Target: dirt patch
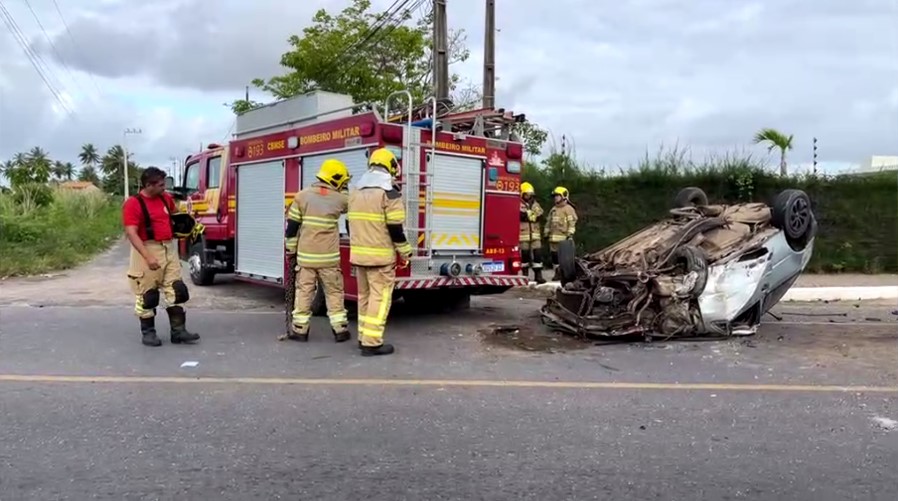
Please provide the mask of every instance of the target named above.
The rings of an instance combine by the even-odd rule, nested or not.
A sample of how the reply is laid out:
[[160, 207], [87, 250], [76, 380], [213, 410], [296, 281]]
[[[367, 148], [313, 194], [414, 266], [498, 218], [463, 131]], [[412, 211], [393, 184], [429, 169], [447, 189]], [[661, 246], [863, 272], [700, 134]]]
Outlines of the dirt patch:
[[523, 299], [545, 299], [554, 293], [554, 289], [545, 288], [539, 289], [534, 286], [527, 286], [523, 287], [514, 287], [503, 294], [511, 297]]
[[529, 323], [523, 324], [508, 323], [498, 324], [491, 324], [486, 328], [479, 330], [483, 342], [490, 346], [522, 351], [546, 353], [555, 353], [587, 349], [592, 346], [592, 342], [565, 335], [555, 334], [542, 326], [536, 318], [528, 319]]

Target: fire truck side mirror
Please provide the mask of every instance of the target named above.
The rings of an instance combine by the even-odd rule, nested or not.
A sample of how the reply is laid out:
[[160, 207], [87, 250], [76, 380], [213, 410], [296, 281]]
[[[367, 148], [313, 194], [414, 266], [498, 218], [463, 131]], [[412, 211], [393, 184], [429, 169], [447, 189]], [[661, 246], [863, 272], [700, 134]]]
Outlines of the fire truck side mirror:
[[174, 178], [171, 176], [166, 176], [165, 179], [165, 189], [169, 191], [173, 189], [175, 185], [174, 184]]

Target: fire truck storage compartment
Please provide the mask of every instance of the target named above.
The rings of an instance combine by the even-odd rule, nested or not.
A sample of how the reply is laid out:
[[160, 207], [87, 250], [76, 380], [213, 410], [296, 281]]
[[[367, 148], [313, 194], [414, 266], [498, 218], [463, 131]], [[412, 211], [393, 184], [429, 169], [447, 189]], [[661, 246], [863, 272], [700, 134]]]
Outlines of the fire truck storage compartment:
[[[367, 171], [367, 147], [363, 147], [354, 149], [315, 155], [307, 155], [301, 158], [302, 166], [302, 189], [317, 181], [316, 175], [323, 162], [328, 159], [334, 159], [342, 161], [346, 166], [351, 177], [350, 188], [353, 188], [358, 180]], [[339, 223], [339, 227], [342, 234], [347, 234], [346, 225], [346, 214], [340, 216]]]
[[436, 154], [428, 162], [428, 171], [433, 172], [432, 187], [431, 247], [434, 252], [448, 254], [457, 251], [464, 253], [471, 253], [480, 251], [481, 223], [483, 188], [483, 164], [481, 159], [447, 154]]
[[278, 280], [283, 279], [284, 261], [285, 197], [285, 168], [283, 160], [243, 165], [237, 166], [237, 204], [236, 239], [236, 273], [259, 278]]

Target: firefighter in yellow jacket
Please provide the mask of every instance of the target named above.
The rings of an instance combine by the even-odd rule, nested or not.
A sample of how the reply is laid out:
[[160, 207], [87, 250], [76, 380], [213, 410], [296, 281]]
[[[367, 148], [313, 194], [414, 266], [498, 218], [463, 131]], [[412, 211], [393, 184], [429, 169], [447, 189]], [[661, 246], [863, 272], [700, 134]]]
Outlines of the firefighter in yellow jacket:
[[399, 190], [393, 183], [393, 179], [398, 176], [399, 166], [396, 157], [387, 149], [381, 148], [370, 153], [368, 161], [369, 169], [358, 181], [349, 196], [348, 218], [350, 241], [350, 262], [355, 268], [358, 287], [358, 322], [359, 344], [362, 356], [388, 355], [394, 352], [393, 346], [383, 342], [384, 331], [391, 304], [396, 268], [396, 252], [400, 257], [402, 266], [408, 266], [412, 249], [404, 233], [405, 212]]
[[534, 280], [539, 284], [545, 283], [542, 272], [541, 236], [539, 219], [543, 216], [543, 211], [535, 196], [535, 191], [531, 183], [525, 181], [521, 186], [520, 219], [520, 232], [519, 236], [522, 266], [525, 275], [529, 275], [529, 270], [532, 266], [534, 274]]
[[288, 253], [296, 253], [297, 270], [295, 302], [292, 317], [293, 331], [284, 337], [304, 342], [308, 341], [309, 327], [312, 314], [311, 308], [316, 284], [319, 280], [323, 287], [329, 319], [336, 342], [344, 342], [350, 339], [347, 315], [344, 305], [344, 289], [340, 260], [338, 223], [340, 215], [347, 212], [348, 196], [344, 190], [350, 179], [346, 165], [339, 160], [329, 159], [323, 162], [317, 174], [317, 181], [296, 194], [287, 214], [286, 245]]
[[578, 219], [576, 211], [569, 201], [569, 191], [561, 186], [557, 186], [553, 191], [554, 205], [548, 215], [545, 231], [549, 240], [550, 256], [552, 264], [555, 269], [553, 280], [559, 280], [559, 275], [557, 267], [558, 263], [558, 246], [560, 242], [570, 239], [572, 240], [575, 233], [576, 225]]

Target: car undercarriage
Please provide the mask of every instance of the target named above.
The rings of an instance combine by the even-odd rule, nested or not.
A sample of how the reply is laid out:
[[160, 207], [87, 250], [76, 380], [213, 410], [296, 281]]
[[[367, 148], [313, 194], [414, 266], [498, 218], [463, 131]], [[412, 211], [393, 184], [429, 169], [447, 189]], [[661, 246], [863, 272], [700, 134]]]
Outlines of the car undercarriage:
[[[771, 206], [761, 203], [726, 205], [708, 205], [706, 194], [697, 188], [686, 188], [678, 195], [668, 218], [651, 225], [600, 251], [576, 259], [571, 242], [559, 249], [559, 265], [562, 282], [540, 311], [543, 323], [556, 330], [584, 337], [642, 338], [646, 340], [706, 335], [737, 335], [754, 333], [762, 315], [778, 301], [798, 276], [809, 259], [816, 225], [807, 195], [798, 190], [784, 190]], [[785, 256], [784, 266], [778, 266], [780, 256]], [[783, 253], [777, 245], [791, 249]]]

